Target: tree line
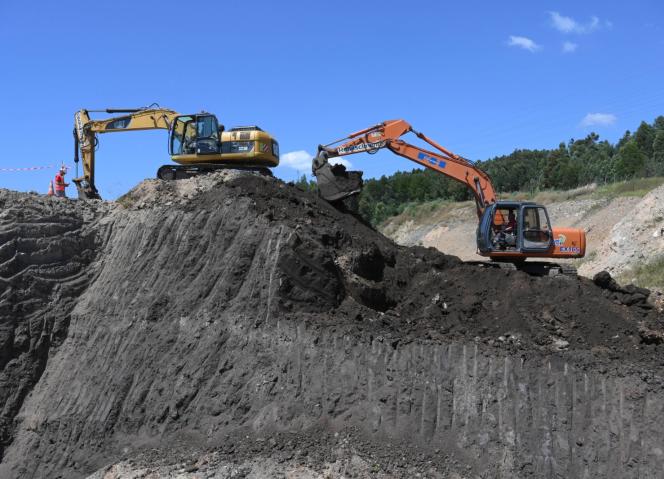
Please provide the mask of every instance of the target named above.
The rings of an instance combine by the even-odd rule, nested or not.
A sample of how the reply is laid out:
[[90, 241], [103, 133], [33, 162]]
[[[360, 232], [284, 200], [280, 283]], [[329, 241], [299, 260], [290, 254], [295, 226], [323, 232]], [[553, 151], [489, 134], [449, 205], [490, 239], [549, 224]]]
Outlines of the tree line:
[[[643, 121], [635, 132], [626, 131], [616, 144], [603, 140], [594, 132], [582, 139], [561, 142], [557, 148], [540, 150], [517, 149], [512, 153], [477, 162], [477, 166], [489, 174], [496, 190], [500, 192], [526, 191], [533, 192], [548, 189], [570, 189], [592, 183], [602, 184], [643, 177], [664, 176], [664, 116], [658, 116], [652, 124]], [[459, 201], [472, 199], [472, 195], [466, 187], [432, 170], [415, 169], [409, 172], [401, 172], [375, 179], [366, 179], [360, 199], [360, 213], [373, 224], [377, 224], [392, 216], [399, 214], [410, 204], [440, 199]]]

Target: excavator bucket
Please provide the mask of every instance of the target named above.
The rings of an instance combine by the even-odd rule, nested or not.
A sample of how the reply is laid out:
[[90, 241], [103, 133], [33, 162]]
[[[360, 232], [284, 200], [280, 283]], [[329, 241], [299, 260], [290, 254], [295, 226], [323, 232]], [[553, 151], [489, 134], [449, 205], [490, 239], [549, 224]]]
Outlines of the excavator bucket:
[[343, 200], [361, 193], [363, 183], [361, 171], [347, 171], [344, 165], [338, 164], [332, 165], [327, 162], [313, 172], [316, 177], [319, 192], [321, 197], [327, 201], [332, 202]]
[[72, 180], [73, 181], [77, 189], [79, 199], [102, 199], [96, 189], [90, 186], [84, 178], [77, 178]]

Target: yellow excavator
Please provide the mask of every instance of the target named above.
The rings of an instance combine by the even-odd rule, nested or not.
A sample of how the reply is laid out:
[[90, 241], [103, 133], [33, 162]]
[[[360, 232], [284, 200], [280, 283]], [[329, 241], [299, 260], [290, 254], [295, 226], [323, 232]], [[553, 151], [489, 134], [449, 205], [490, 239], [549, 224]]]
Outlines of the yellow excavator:
[[[158, 169], [157, 177], [164, 180], [182, 179], [222, 169], [237, 169], [257, 171], [263, 174], [271, 175], [269, 168], [277, 166], [279, 162], [279, 145], [275, 138], [257, 126], [242, 126], [225, 130], [214, 114], [203, 112], [195, 114], [181, 114], [169, 109], [152, 106], [145, 108], [128, 109], [80, 110], [76, 112], [74, 129], [76, 176], [73, 180], [82, 199], [101, 199], [95, 184], [95, 154], [98, 144], [97, 134], [127, 131], [162, 129], [169, 130], [169, 153], [174, 164], [163, 165]], [[97, 120], [90, 119], [90, 113], [104, 113], [118, 116]], [[83, 161], [83, 175], [78, 177], [78, 164], [81, 156]]]

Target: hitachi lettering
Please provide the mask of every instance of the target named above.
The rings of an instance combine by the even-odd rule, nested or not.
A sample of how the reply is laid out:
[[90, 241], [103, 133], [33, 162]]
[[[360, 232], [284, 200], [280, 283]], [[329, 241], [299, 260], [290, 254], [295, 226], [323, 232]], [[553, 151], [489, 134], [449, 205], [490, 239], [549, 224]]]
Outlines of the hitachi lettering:
[[440, 168], [444, 168], [446, 167], [446, 163], [444, 160], [440, 160], [434, 157], [421, 152], [419, 152], [417, 157], [419, 161], [420, 160], [425, 161], [431, 164]]
[[369, 143], [364, 143], [356, 145], [345, 147], [340, 147], [336, 149], [339, 154], [345, 154], [354, 153], [362, 151], [373, 150], [381, 148], [385, 146], [386, 141], [381, 141]]

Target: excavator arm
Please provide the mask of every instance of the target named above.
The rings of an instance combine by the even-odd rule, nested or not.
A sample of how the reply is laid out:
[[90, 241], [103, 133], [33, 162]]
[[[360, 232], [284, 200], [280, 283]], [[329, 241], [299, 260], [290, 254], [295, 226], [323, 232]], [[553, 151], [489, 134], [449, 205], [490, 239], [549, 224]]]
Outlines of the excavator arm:
[[[465, 185], [472, 191], [477, 205], [477, 213], [480, 218], [487, 207], [496, 202], [496, 195], [489, 176], [466, 159], [446, 149], [425, 135], [413, 129], [411, 125], [403, 120], [389, 120], [377, 125], [355, 132], [344, 138], [326, 145], [319, 146], [317, 157], [313, 161], [313, 173], [316, 177], [321, 195], [328, 201], [338, 201], [359, 193], [362, 187], [361, 172], [347, 172], [342, 165], [330, 165], [328, 159], [363, 152], [372, 154], [385, 147], [396, 154], [443, 174], [448, 177]], [[409, 143], [400, 138], [407, 133], [412, 133], [433, 147], [436, 151], [428, 150]], [[340, 146], [331, 146], [343, 142]]]
[[99, 112], [122, 115], [100, 120], [91, 120], [89, 113], [97, 111], [82, 109], [75, 114], [74, 138], [75, 144], [74, 160], [77, 165], [82, 157], [83, 175], [74, 179], [80, 198], [91, 199], [101, 199], [95, 184], [95, 152], [97, 144], [97, 134], [125, 131], [132, 131], [156, 129], [170, 129], [173, 119], [180, 115], [176, 111], [162, 108], [144, 108], [140, 109], [113, 109], [99, 110]]

